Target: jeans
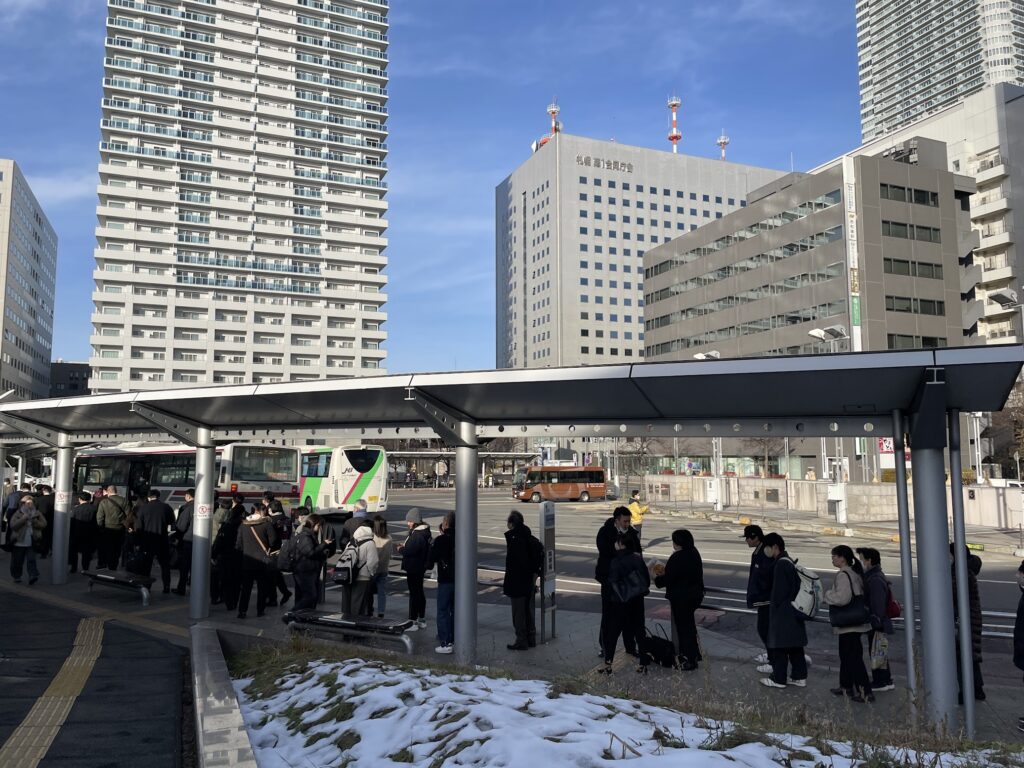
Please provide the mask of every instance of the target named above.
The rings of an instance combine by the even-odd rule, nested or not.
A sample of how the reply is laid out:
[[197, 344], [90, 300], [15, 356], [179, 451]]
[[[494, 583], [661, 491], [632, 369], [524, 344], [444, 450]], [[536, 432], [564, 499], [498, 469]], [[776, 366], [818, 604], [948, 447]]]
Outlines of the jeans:
[[840, 661], [839, 683], [842, 688], [848, 691], [858, 689], [866, 693], [871, 693], [871, 685], [864, 662], [863, 653], [862, 632], [838, 634], [838, 645]]
[[807, 665], [803, 647], [791, 647], [789, 648], [770, 648], [768, 652], [773, 668], [771, 678], [775, 683], [787, 684], [787, 665], [792, 667], [792, 680], [805, 680], [807, 676]]
[[16, 580], [20, 580], [22, 576], [23, 568], [26, 558], [28, 562], [27, 568], [29, 579], [32, 580], [39, 578], [39, 571], [37, 565], [35, 548], [31, 545], [26, 547], [20, 546], [14, 546], [11, 553], [12, 557], [11, 561], [10, 570], [12, 577]]
[[376, 600], [376, 611], [377, 615], [382, 616], [385, 614], [387, 601], [387, 585], [388, 573], [375, 575], [371, 581], [375, 588]]
[[437, 635], [440, 646], [454, 645], [454, 600], [455, 590], [454, 583], [438, 583], [437, 592]]
[[406, 575], [409, 597], [409, 613], [408, 618], [411, 620], [420, 620], [425, 619], [426, 601], [424, 589], [424, 575], [407, 573]]

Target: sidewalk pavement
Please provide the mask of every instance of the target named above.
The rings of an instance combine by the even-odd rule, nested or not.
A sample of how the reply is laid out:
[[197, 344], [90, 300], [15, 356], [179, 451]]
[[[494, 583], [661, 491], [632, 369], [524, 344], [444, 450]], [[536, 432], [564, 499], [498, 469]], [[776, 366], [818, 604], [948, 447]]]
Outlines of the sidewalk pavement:
[[[765, 509], [753, 507], [727, 507], [719, 512], [708, 506], [698, 506], [687, 503], [671, 504], [662, 501], [650, 505], [648, 514], [666, 518], [677, 517], [740, 525], [757, 524], [767, 529], [869, 539], [882, 539], [899, 543], [899, 526], [897, 521], [850, 522], [841, 525], [831, 518], [820, 516], [814, 512], [780, 509]], [[985, 552], [1016, 556], [1021, 547], [1019, 530], [1014, 528], [996, 528], [974, 525], [966, 525], [967, 537], [970, 545], [979, 545]], [[913, 535], [913, 520], [910, 528]]]

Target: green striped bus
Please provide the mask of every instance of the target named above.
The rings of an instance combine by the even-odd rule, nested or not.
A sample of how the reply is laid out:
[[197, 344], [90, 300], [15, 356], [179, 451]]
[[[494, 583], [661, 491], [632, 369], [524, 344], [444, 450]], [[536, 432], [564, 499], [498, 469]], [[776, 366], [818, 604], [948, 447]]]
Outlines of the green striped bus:
[[366, 500], [369, 514], [386, 511], [388, 488], [388, 464], [387, 455], [383, 447], [375, 445], [353, 445], [333, 448], [328, 446], [305, 449], [302, 454], [300, 485], [300, 498], [303, 505], [312, 511], [325, 512], [351, 512], [356, 501], [361, 498]]

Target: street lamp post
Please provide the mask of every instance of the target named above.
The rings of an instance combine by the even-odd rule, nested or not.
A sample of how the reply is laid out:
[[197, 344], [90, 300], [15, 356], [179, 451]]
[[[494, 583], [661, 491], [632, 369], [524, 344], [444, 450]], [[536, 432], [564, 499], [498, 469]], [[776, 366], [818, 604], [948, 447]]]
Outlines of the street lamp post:
[[[712, 464], [714, 475], [714, 482], [715, 494], [714, 507], [715, 511], [722, 511], [723, 507], [722, 498], [722, 485], [721, 481], [722, 471], [721, 465], [722, 461], [721, 437], [712, 437]], [[721, 353], [717, 350], [709, 350], [711, 351], [693, 354], [693, 358], [700, 361], [717, 360], [721, 358]]]

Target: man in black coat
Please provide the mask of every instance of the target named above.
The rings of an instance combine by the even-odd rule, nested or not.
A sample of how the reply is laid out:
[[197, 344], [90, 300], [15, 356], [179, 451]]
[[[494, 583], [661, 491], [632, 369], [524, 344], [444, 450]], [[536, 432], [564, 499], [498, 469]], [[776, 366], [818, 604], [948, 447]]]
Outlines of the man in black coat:
[[503, 592], [511, 601], [513, 624], [516, 636], [514, 643], [506, 645], [509, 650], [525, 650], [536, 645], [535, 610], [535, 598], [536, 580], [542, 570], [543, 545], [532, 534], [530, 528], [525, 525], [523, 514], [513, 510], [508, 516], [505, 537], [507, 545]]
[[72, 574], [77, 572], [79, 560], [83, 571], [89, 570], [96, 541], [96, 525], [95, 518], [97, 505], [92, 499], [92, 494], [85, 492], [80, 492], [77, 497], [78, 503], [70, 510], [70, 528], [68, 557], [69, 569]]
[[431, 534], [429, 525], [423, 522], [420, 510], [416, 507], [411, 507], [406, 514], [406, 521], [409, 532], [406, 542], [398, 544], [397, 551], [402, 555], [401, 568], [405, 572], [409, 597], [409, 619], [415, 622], [407, 631], [415, 631], [426, 627], [425, 616], [426, 600], [424, 590], [424, 578], [428, 567], [431, 545]]
[[295, 592], [294, 610], [315, 609], [320, 592], [318, 581], [325, 561], [334, 551], [334, 542], [329, 539], [319, 542], [323, 527], [323, 520], [319, 515], [311, 514], [306, 517], [305, 524], [298, 529], [291, 545], [294, 549], [294, 562], [293, 577]]
[[[611, 612], [612, 595], [609, 583], [609, 575], [611, 563], [617, 553], [615, 545], [619, 536], [623, 536], [626, 550], [632, 553], [641, 554], [642, 550], [639, 537], [630, 524], [632, 514], [628, 507], [620, 506], [615, 509], [611, 518], [607, 519], [597, 534], [596, 541], [598, 556], [595, 572], [595, 578], [601, 585], [602, 615], [599, 638], [602, 650], [601, 655], [604, 656], [603, 644], [606, 633], [606, 618]], [[623, 629], [623, 641], [627, 654], [638, 656], [637, 639], [630, 625]]]
[[41, 540], [37, 546], [37, 550], [43, 560], [50, 555], [52, 545], [55, 509], [55, 499], [52, 489], [49, 485], [39, 485], [40, 493], [36, 500], [36, 509], [45, 516], [47, 524], [43, 531]]
[[185, 503], [179, 508], [174, 533], [179, 551], [179, 558], [178, 562], [179, 574], [178, 584], [174, 590], [175, 594], [182, 595], [186, 594], [190, 575], [192, 558], [193, 522], [194, 500], [195, 490], [190, 488], [184, 493]]
[[[743, 537], [748, 547], [753, 549], [746, 593], [747, 608], [757, 608], [757, 632], [767, 652], [767, 642], [769, 619], [769, 605], [775, 561], [765, 554], [763, 542], [764, 534], [760, 526], [748, 525], [744, 528]], [[768, 653], [758, 659], [759, 663], [768, 663]]]
[[153, 560], [156, 559], [160, 568], [164, 594], [169, 593], [171, 581], [168, 532], [175, 522], [172, 507], [159, 499], [159, 491], [152, 489], [147, 492], [147, 500], [138, 506], [135, 513], [135, 529], [137, 536], [137, 541], [145, 556], [144, 575], [150, 576]]
[[798, 687], [806, 687], [807, 667], [804, 649], [807, 645], [807, 635], [803, 618], [792, 604], [800, 588], [800, 578], [794, 562], [786, 552], [783, 538], [778, 533], [770, 533], [763, 538], [764, 552], [776, 562], [773, 571], [769, 611], [768, 646], [770, 659], [773, 670], [769, 677], [762, 678], [760, 682], [769, 688], [782, 688], [787, 687], [787, 666], [792, 665], [792, 674], [788, 683]]

